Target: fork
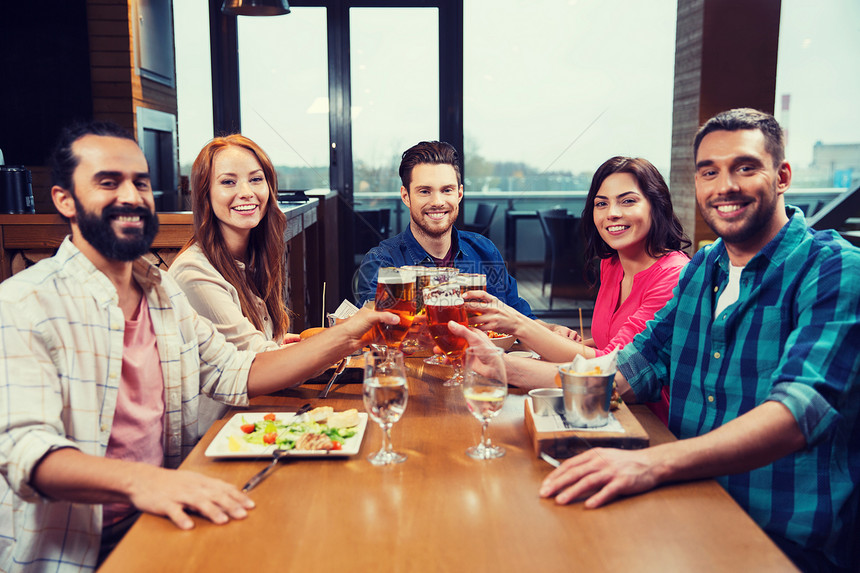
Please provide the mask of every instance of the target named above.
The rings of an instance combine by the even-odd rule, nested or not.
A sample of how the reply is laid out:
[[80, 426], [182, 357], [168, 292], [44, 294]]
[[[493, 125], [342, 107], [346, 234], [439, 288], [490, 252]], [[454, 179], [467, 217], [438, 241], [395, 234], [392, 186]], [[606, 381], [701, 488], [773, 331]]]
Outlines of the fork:
[[319, 393], [318, 398], [322, 399], [326, 398], [335, 380], [344, 370], [346, 366], [348, 357], [344, 357], [340, 362], [334, 372], [327, 385], [324, 390]]
[[548, 454], [544, 451], [540, 452], [540, 457], [549, 464], [556, 468], [560, 466], [561, 462]]

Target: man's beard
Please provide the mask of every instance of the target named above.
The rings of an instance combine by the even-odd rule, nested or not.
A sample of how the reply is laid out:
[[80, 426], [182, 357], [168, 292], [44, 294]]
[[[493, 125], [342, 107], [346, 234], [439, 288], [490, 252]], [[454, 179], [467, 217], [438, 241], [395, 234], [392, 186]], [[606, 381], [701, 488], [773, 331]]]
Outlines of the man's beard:
[[[157, 216], [151, 211], [144, 207], [127, 207], [111, 206], [104, 208], [100, 216], [85, 209], [75, 196], [74, 198], [77, 224], [83, 238], [102, 255], [109, 259], [127, 262], [136, 259], [148, 251], [158, 231], [159, 223]], [[139, 216], [143, 224], [143, 229], [130, 229], [125, 231], [122, 238], [118, 237], [112, 226], [112, 220], [118, 216]]]
[[412, 221], [420, 230], [423, 234], [431, 238], [436, 239], [444, 236], [449, 233], [454, 224], [458, 213], [454, 211], [450, 220], [450, 224], [442, 230], [430, 227], [424, 222], [423, 213], [418, 216], [419, 217], [411, 216]]
[[759, 198], [757, 208], [753, 211], [738, 225], [720, 228], [722, 221], [719, 216], [708, 211], [708, 215], [704, 216], [705, 210], [700, 208], [706, 223], [717, 236], [721, 237], [726, 244], [744, 244], [764, 231], [776, 211], [778, 202], [777, 184], [774, 180], [772, 186], [772, 195]]

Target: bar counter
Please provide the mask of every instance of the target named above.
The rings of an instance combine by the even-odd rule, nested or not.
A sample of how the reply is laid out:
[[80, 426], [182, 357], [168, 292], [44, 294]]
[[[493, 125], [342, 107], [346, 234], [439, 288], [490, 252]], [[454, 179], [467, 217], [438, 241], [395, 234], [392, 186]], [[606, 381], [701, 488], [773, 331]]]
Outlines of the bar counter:
[[[294, 313], [293, 328], [296, 333], [311, 325], [318, 326], [322, 311], [320, 296], [322, 282], [337, 285], [337, 266], [327, 265], [321, 255], [326, 249], [324, 242], [330, 241], [337, 228], [337, 192], [325, 190], [314, 190], [306, 201], [294, 202], [282, 202], [278, 204], [287, 219], [284, 240], [287, 246], [287, 304]], [[25, 214], [21, 215], [0, 215], [0, 281], [44, 258], [51, 256], [70, 232], [69, 224], [56, 214]], [[148, 257], [150, 261], [166, 270], [175, 256], [193, 234], [193, 217], [191, 212], [158, 212], [160, 227]]]
[[[170, 571], [623, 571], [636, 572], [796, 571], [793, 565], [713, 479], [668, 486], [588, 511], [579, 503], [563, 506], [538, 496], [539, 483], [553, 468], [535, 456], [524, 425], [524, 392], [513, 388], [499, 416], [490, 423], [490, 438], [507, 449], [506, 457], [480, 462], [467, 457], [464, 449], [479, 442], [480, 424], [467, 410], [460, 388], [441, 387], [447, 368], [426, 366], [420, 359], [407, 358], [410, 394], [405, 414], [393, 428], [394, 449], [409, 455], [405, 464], [375, 468], [365, 458], [380, 448], [381, 431], [371, 420], [358, 456], [344, 458], [288, 459], [250, 494], [257, 504], [246, 519], [219, 526], [194, 516], [195, 529], [182, 532], [166, 519], [144, 514], [104, 564], [101, 572]], [[336, 384], [327, 400], [316, 399], [324, 384], [314, 383], [252, 400], [252, 411], [292, 412], [306, 402], [362, 411], [361, 384]], [[220, 460], [205, 457], [204, 451], [223, 424], [223, 420], [212, 427], [181, 466], [241, 486], [269, 461], [263, 460]], [[672, 434], [643, 406], [632, 408], [655, 444], [673, 440]]]

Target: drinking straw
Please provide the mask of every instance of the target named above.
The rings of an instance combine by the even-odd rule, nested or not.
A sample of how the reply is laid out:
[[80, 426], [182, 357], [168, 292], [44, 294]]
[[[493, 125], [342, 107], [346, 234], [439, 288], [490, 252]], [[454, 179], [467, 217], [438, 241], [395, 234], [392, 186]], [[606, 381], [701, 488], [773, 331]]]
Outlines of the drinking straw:
[[585, 337], [584, 336], [582, 313], [582, 309], [580, 306], [578, 310], [579, 312], [579, 320], [580, 332], [579, 332], [581, 337]]
[[322, 290], [322, 312], [321, 327], [325, 327], [326, 323], [325, 318], [326, 318], [325, 305], [326, 282], [324, 280]]

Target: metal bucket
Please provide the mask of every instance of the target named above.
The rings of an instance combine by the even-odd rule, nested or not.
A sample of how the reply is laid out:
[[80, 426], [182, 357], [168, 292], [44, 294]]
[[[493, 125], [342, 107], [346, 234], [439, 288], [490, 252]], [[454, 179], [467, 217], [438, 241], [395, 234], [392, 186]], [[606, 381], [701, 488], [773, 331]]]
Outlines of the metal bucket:
[[610, 403], [615, 372], [596, 375], [587, 375], [577, 374], [563, 367], [558, 368], [562, 384], [565, 417], [568, 424], [574, 427], [583, 428], [592, 428], [605, 426], [609, 421]]

